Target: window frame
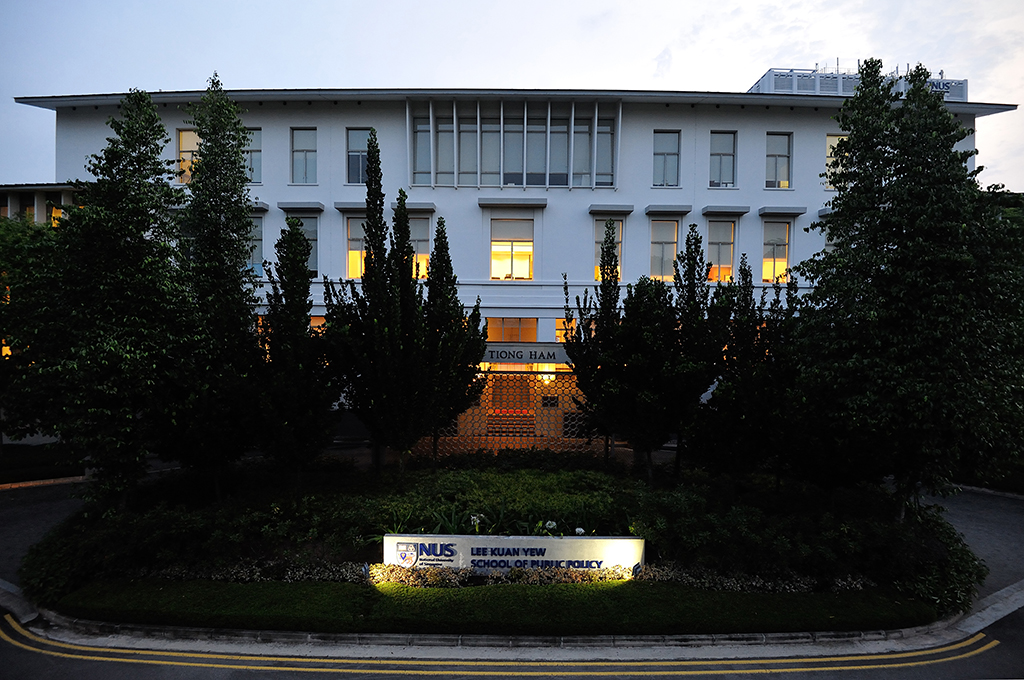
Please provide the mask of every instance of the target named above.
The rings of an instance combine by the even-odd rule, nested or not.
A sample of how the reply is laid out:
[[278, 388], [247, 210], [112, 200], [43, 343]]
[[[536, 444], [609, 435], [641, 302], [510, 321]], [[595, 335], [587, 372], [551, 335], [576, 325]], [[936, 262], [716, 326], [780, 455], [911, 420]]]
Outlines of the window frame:
[[618, 223], [617, 238], [616, 242], [617, 248], [617, 257], [618, 265], [617, 270], [620, 282], [622, 279], [622, 248], [624, 233], [624, 226], [626, 219], [625, 215], [606, 214], [594, 217], [595, 259], [594, 270], [594, 282], [601, 282], [601, 270], [600, 266], [601, 250], [603, 243], [605, 227], [605, 223], [610, 219]]
[[[792, 220], [765, 219], [762, 225], [763, 242], [762, 259], [762, 273], [761, 282], [771, 284], [776, 282], [785, 283], [788, 279], [786, 272], [789, 268], [789, 259], [792, 231]], [[768, 235], [768, 225], [785, 225], [785, 239], [782, 243], [769, 242]], [[778, 250], [781, 246], [784, 250], [782, 273], [778, 273], [779, 267], [777, 263], [779, 263]], [[768, 278], [768, 249], [772, 248], [771, 269], [774, 276]]]
[[[735, 266], [735, 254], [737, 219], [708, 219], [707, 224], [708, 234], [706, 252], [707, 261], [712, 265], [708, 272], [708, 282], [725, 283], [734, 278]], [[729, 224], [730, 236], [730, 241], [712, 240], [714, 224]], [[729, 271], [728, 276], [723, 276], [721, 257], [722, 246], [727, 246], [729, 251], [728, 262]], [[715, 258], [712, 257], [713, 245], [714, 249]]]
[[[321, 272], [319, 265], [319, 242], [320, 214], [308, 212], [287, 212], [287, 218], [292, 218], [299, 219], [302, 223], [302, 227], [308, 241], [311, 245], [311, 250], [309, 258], [307, 261], [307, 266], [314, 280], [320, 276]], [[311, 230], [306, 220], [314, 220], [315, 227]], [[309, 237], [311, 232], [314, 238]], [[309, 266], [310, 263], [315, 266]]]
[[[736, 188], [738, 183], [737, 172], [738, 168], [737, 159], [737, 153], [738, 135], [737, 131], [721, 130], [712, 130], [710, 134], [709, 175], [709, 188]], [[715, 151], [715, 145], [714, 141], [716, 135], [731, 135], [732, 143], [730, 152]], [[722, 164], [724, 158], [729, 158], [731, 163], [731, 181], [723, 181]], [[715, 164], [716, 159], [718, 159], [718, 172], [716, 181]]]
[[[290, 127], [291, 167], [290, 172], [291, 184], [306, 185], [318, 185], [317, 148], [319, 141], [317, 137], [317, 127]], [[295, 132], [313, 132], [313, 145], [311, 149], [296, 147]], [[298, 154], [302, 154], [302, 165], [303, 171], [301, 181], [296, 176]], [[312, 168], [312, 179], [310, 182], [310, 168]]]
[[[675, 218], [654, 217], [650, 218], [650, 241], [651, 245], [650, 278], [671, 283], [674, 279], [674, 264], [679, 252], [679, 232], [680, 220]], [[655, 240], [655, 227], [657, 223], [673, 224], [674, 241]], [[664, 272], [665, 256], [664, 247], [670, 243], [672, 247], [672, 257], [666, 261], [670, 262], [668, 274]], [[656, 274], [654, 270], [655, 256], [655, 246], [660, 246], [660, 260], [662, 267], [662, 272]]]
[[[680, 169], [679, 164], [680, 160], [681, 130], [662, 130], [656, 129], [652, 132], [654, 136], [653, 143], [653, 168], [652, 187], [680, 187]], [[660, 135], [674, 135], [675, 151], [659, 151], [658, 139]], [[670, 181], [668, 177], [667, 165], [668, 159], [674, 157], [675, 161], [674, 178]], [[663, 181], [659, 183], [658, 179], [659, 159]]]
[[[534, 280], [536, 222], [534, 218], [514, 217], [490, 217], [489, 259], [489, 273], [491, 281], [529, 281]], [[495, 230], [496, 223], [500, 227], [502, 222], [513, 222], [530, 223], [530, 239], [511, 236], [507, 237], [503, 236], [496, 237]], [[495, 254], [501, 254], [507, 243], [508, 252], [508, 273], [500, 276], [495, 276], [496, 264]], [[521, 262], [525, 261], [528, 269], [528, 276], [516, 277], [516, 261], [518, 255]]]
[[[198, 158], [199, 147], [201, 140], [195, 128], [180, 128], [176, 130], [177, 152], [177, 161], [178, 169], [181, 173], [176, 179], [179, 184], [188, 184], [191, 180], [191, 167]], [[195, 148], [183, 149], [183, 135], [191, 134], [195, 140]]]
[[[370, 128], [366, 127], [351, 127], [346, 129], [346, 184], [366, 185], [366, 169], [368, 149], [368, 140]], [[353, 141], [353, 133], [362, 133], [366, 132], [366, 137], [363, 144], [363, 148], [354, 148]], [[353, 177], [353, 163], [354, 159], [358, 164], [354, 179]]]
[[249, 259], [249, 267], [258, 278], [265, 279], [264, 260], [265, 260], [263, 247], [264, 239], [265, 216], [261, 214], [250, 215], [250, 219], [252, 223], [249, 240], [250, 244]]
[[[765, 189], [792, 189], [792, 170], [793, 134], [789, 132], [766, 132], [766, 166]], [[786, 138], [786, 154], [773, 153], [770, 143], [773, 138]], [[785, 160], [786, 176], [784, 180], [779, 177], [779, 160], [783, 157]], [[774, 170], [774, 180], [768, 179], [771, 175], [769, 170]]]
[[249, 133], [249, 138], [243, 151], [245, 161], [246, 173], [250, 184], [262, 184], [262, 128], [258, 127], [254, 128], [246, 128]]

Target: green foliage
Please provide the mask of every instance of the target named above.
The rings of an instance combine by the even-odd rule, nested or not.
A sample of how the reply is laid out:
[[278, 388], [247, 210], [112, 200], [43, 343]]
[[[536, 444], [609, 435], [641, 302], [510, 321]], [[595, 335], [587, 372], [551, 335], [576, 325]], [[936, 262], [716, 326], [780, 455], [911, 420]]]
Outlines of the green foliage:
[[431, 254], [426, 299], [424, 309], [426, 328], [425, 346], [427, 358], [427, 372], [421, 409], [425, 411], [430, 432], [433, 438], [433, 455], [437, 458], [437, 442], [441, 430], [477, 401], [486, 383], [479, 373], [479, 364], [486, 350], [486, 324], [482, 328], [479, 297], [468, 316], [458, 294], [457, 279], [452, 266], [444, 220], [439, 217], [434, 237], [434, 248]]
[[145, 471], [145, 460], [162, 434], [165, 391], [178, 382], [180, 357], [167, 347], [183, 346], [181, 281], [173, 267], [171, 208], [181, 202], [181, 193], [170, 186], [173, 163], [161, 157], [168, 137], [148, 94], [133, 89], [121, 102], [121, 117], [108, 122], [115, 136], [108, 138], [106, 148], [88, 160], [87, 168], [96, 180], [75, 183], [77, 207], [69, 207], [51, 236], [29, 236], [15, 253], [19, 260], [11, 270], [9, 296], [3, 317], [5, 341], [13, 351], [14, 360], [4, 365], [10, 376], [5, 406], [22, 433], [33, 430], [60, 437], [95, 473], [89, 493], [94, 500], [121, 501]]
[[266, 264], [266, 269], [271, 289], [267, 297], [266, 312], [259, 327], [266, 360], [263, 369], [264, 398], [263, 447], [277, 460], [299, 472], [322, 452], [332, 436], [334, 393], [331, 389], [321, 335], [309, 324], [312, 301], [310, 294], [312, 275], [307, 265], [312, 246], [305, 236], [299, 220], [289, 217], [287, 225], [276, 245], [277, 265]]
[[609, 218], [606, 222], [599, 265], [601, 281], [592, 297], [588, 288], [582, 297], [576, 296], [574, 311], [570, 304], [567, 279], [563, 273], [563, 286], [565, 295], [564, 318], [565, 333], [563, 345], [579, 387], [587, 399], [577, 405], [587, 416], [592, 428], [606, 438], [614, 434], [618, 426], [617, 416], [618, 410], [617, 395], [613, 387], [611, 366], [615, 363], [616, 345], [615, 336], [618, 331], [621, 313], [619, 306], [620, 295], [615, 223]]
[[188, 107], [199, 141], [198, 158], [193, 162], [187, 200], [182, 213], [179, 237], [186, 279], [189, 316], [184, 323], [189, 335], [188, 351], [181, 358], [184, 375], [172, 401], [177, 407], [168, 420], [169, 435], [165, 455], [182, 461], [185, 465], [217, 472], [252, 445], [258, 413], [256, 371], [260, 357], [256, 328], [255, 275], [248, 264], [250, 254], [251, 210], [244, 154], [250, 135], [239, 118], [239, 107], [227, 97], [215, 73], [201, 101]]
[[920, 65], [907, 76], [907, 93], [902, 102], [876, 59], [864, 63], [856, 96], [847, 101], [839, 115], [840, 126], [850, 135], [835, 148], [839, 162], [827, 171], [827, 182], [836, 188], [829, 215], [814, 227], [826, 233], [833, 247], [797, 267], [813, 286], [801, 311], [803, 372], [802, 393], [813, 407], [816, 421], [828, 423], [828, 431], [817, 432], [835, 451], [824, 468], [807, 456], [808, 468], [820, 478], [877, 480], [890, 475], [901, 498], [913, 498], [921, 487], [942, 493], [964, 457], [994, 458], [1021, 450], [1023, 417], [1021, 325], [1024, 314], [1021, 233], [993, 210], [966, 164], [975, 151], [957, 151], [955, 146], [969, 135], [928, 85], [928, 72]]
[[[384, 533], [435, 533], [512, 535], [583, 535], [644, 537], [651, 571], [644, 578], [684, 583], [693, 588], [778, 592], [801, 590], [837, 591], [872, 586], [895, 588], [944, 612], [959, 610], [985, 572], [953, 529], [931, 508], [902, 523], [894, 520], [896, 503], [886, 492], [872, 487], [832, 490], [786, 483], [778, 492], [768, 478], [741, 480], [692, 474], [678, 487], [659, 489], [598, 471], [479, 470], [407, 471], [398, 490], [394, 480], [318, 467], [311, 470], [320, 487], [299, 495], [281, 489], [278, 475], [271, 466], [263, 478], [249, 477], [228, 502], [190, 506], [165, 501], [192, 487], [188, 481], [169, 479], [153, 486], [129, 512], [89, 513], [72, 518], [31, 550], [19, 577], [28, 596], [49, 605], [94, 579], [140, 578], [209, 579], [245, 582], [272, 580], [359, 580], [350, 563], [381, 562], [380, 536]], [[539, 576], [520, 575], [522, 582], [538, 582]]]
[[649, 479], [653, 474], [651, 452], [669, 440], [678, 423], [678, 384], [681, 368], [677, 333], [678, 325], [670, 291], [664, 283], [644, 276], [628, 287], [621, 321], [615, 336], [616, 346], [609, 391], [618, 395], [619, 432], [628, 440], [636, 456], [645, 461]]
[[331, 365], [336, 367], [335, 379], [345, 403], [370, 431], [375, 469], [381, 470], [383, 446], [400, 452], [402, 460], [423, 435], [437, 432], [473, 403], [483, 388], [477, 367], [485, 348], [485, 330], [480, 328], [479, 300], [468, 316], [458, 298], [457, 280], [452, 269], [443, 219], [439, 218], [426, 293], [417, 278], [404, 189], [400, 190], [390, 232], [385, 224], [380, 154], [375, 130], [371, 129], [368, 141], [364, 271], [361, 282], [351, 281], [339, 291], [328, 280], [325, 292], [326, 320], [325, 329]]

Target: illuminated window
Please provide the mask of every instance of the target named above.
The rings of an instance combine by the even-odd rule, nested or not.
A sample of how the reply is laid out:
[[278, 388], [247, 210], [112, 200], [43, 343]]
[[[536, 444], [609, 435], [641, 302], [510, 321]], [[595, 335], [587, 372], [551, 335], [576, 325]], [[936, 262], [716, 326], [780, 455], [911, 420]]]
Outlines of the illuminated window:
[[315, 216], [297, 216], [289, 215], [289, 217], [294, 217], [300, 221], [303, 232], [311, 246], [311, 250], [308, 261], [308, 267], [314, 280], [319, 275], [318, 268], [318, 218]]
[[555, 338], [557, 342], [564, 343], [566, 334], [567, 332], [571, 334], [576, 324], [576, 319], [573, 319], [571, 323], [567, 326], [564, 318], [554, 320], [556, 321], [555, 330]]
[[709, 221], [708, 254], [708, 260], [711, 265], [708, 277], [709, 281], [729, 281], [733, 275], [733, 259], [735, 228], [735, 221]]
[[249, 266], [257, 276], [264, 276], [263, 262], [264, 258], [263, 251], [263, 217], [259, 216], [254, 216], [250, 218], [252, 222], [252, 227], [250, 233], [250, 245], [251, 249], [249, 259]]
[[533, 220], [513, 219], [491, 219], [491, 280], [529, 280], [533, 278]]
[[487, 342], [537, 342], [537, 318], [513, 318], [487, 317]]
[[184, 173], [178, 177], [179, 183], [188, 183], [191, 179], [191, 169], [193, 164], [198, 157], [198, 150], [200, 139], [195, 130], [191, 129], [177, 130], [178, 144], [178, 159], [179, 169]]
[[[826, 155], [826, 171], [834, 168], [838, 159], [836, 152], [836, 147], [840, 140], [846, 139], [847, 135], [828, 134], [826, 137], [827, 144]], [[835, 188], [826, 181], [826, 188], [830, 190]]]
[[365, 184], [369, 133], [369, 129], [347, 129], [347, 182], [355, 184]]
[[[595, 281], [601, 281], [601, 275], [600, 264], [601, 256], [601, 250], [604, 239], [606, 223], [609, 218], [600, 218], [595, 220]], [[619, 264], [617, 270], [620, 280], [622, 271], [621, 267], [622, 245], [623, 223], [623, 219], [612, 219], [616, 232], [616, 241], [617, 259]]]
[[245, 165], [246, 173], [250, 183], [262, 183], [262, 165], [261, 161], [262, 147], [262, 132], [260, 128], [252, 128], [248, 130], [250, 134], [250, 139], [244, 150]]
[[654, 161], [653, 186], [679, 186], [679, 141], [680, 133], [676, 131], [654, 131]]
[[417, 278], [423, 279], [427, 278], [430, 252], [430, 218], [424, 217], [411, 217], [410, 222], [410, 239], [414, 254], [414, 265]]
[[365, 243], [365, 237], [364, 226], [365, 216], [347, 217], [348, 247], [348, 279], [360, 279], [364, 273]]
[[764, 248], [762, 278], [762, 282], [769, 283], [786, 280], [786, 271], [788, 267], [789, 222], [764, 222]]
[[313, 128], [292, 128], [291, 133], [292, 163], [291, 182], [295, 184], [317, 184], [317, 130]]
[[678, 222], [674, 220], [651, 220], [651, 270], [650, 275], [652, 279], [664, 281], [672, 281], [674, 277], [674, 269], [673, 264], [677, 255]]
[[710, 171], [709, 187], [735, 187], [735, 172], [736, 150], [735, 152], [736, 132], [711, 132]]
[[790, 158], [791, 138], [790, 134], [774, 133], [768, 133], [766, 151], [766, 188], [790, 188]]
[[62, 206], [62, 199], [60, 193], [56, 192], [46, 192], [45, 198], [50, 225], [56, 227], [63, 214]]

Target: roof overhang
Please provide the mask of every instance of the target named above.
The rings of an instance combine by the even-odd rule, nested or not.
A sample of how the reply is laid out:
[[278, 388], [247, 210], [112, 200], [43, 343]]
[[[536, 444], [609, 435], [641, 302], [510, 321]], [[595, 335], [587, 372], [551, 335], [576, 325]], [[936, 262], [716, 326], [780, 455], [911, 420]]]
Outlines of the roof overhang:
[[[240, 104], [258, 104], [262, 102], [348, 102], [352, 101], [385, 102], [438, 99], [442, 100], [515, 99], [537, 101], [564, 101], [583, 100], [603, 102], [742, 106], [787, 106], [797, 108], [840, 108], [846, 98], [837, 96], [706, 92], [616, 90], [452, 89], [268, 89], [264, 90], [229, 90], [227, 95]], [[52, 110], [91, 106], [116, 106], [125, 97], [123, 93], [28, 97], [15, 97], [17, 103]], [[1016, 105], [987, 103], [947, 102], [947, 106], [953, 113], [966, 113], [981, 116], [1016, 110]], [[197, 101], [204, 91], [162, 91], [149, 93], [155, 103], [179, 105]]]

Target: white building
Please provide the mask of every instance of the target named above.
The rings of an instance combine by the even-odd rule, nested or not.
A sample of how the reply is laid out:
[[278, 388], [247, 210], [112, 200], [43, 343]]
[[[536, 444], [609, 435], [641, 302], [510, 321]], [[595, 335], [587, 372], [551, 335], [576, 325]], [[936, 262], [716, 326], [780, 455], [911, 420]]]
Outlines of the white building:
[[[228, 93], [244, 110], [243, 121], [254, 132], [249, 158], [257, 249], [253, 263], [273, 259], [273, 247], [289, 215], [301, 218], [314, 245], [311, 268], [335, 280], [360, 275], [365, 189], [362, 176], [368, 128], [377, 129], [386, 196], [392, 205], [400, 187], [407, 191], [417, 249], [425, 262], [436, 218], [444, 216], [463, 301], [470, 304], [479, 296], [494, 344], [491, 367], [551, 371], [562, 356], [555, 342], [563, 314], [562, 275], [566, 273], [572, 296], [595, 284], [597, 252], [606, 218], [615, 219], [621, 235], [621, 281], [630, 282], [643, 275], [671, 278], [671, 262], [692, 222], [699, 227], [713, 265], [712, 278], [727, 280], [746, 253], [756, 282], [769, 282], [823, 247], [822, 235], [805, 229], [822, 214], [833, 193], [820, 177], [840, 130], [833, 118], [857, 84], [856, 74], [770, 69], [747, 93], [531, 90], [236, 90]], [[122, 94], [18, 98], [17, 102], [56, 111], [56, 177], [62, 180], [86, 178], [86, 158], [102, 149]], [[165, 156], [183, 159], [185, 169], [198, 141], [186, 122], [185, 104], [198, 100], [202, 91], [152, 93], [172, 140]], [[968, 102], [966, 80], [937, 79], [932, 86], [945, 93], [948, 108], [971, 130], [978, 117], [1011, 110], [1016, 106]], [[66, 191], [65, 185], [32, 188], [0, 187], [0, 205], [13, 215], [32, 193]], [[314, 314], [323, 314], [321, 284], [316, 284]], [[974, 134], [962, 141], [963, 148], [974, 148]], [[533, 350], [514, 343], [540, 343]]]

